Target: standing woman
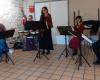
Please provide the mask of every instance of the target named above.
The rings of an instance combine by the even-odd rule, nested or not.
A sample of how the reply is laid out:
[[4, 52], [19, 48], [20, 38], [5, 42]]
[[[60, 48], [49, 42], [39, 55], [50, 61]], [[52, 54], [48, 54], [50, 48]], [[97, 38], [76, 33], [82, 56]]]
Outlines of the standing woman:
[[[48, 11], [47, 7], [43, 7], [41, 11], [41, 15], [40, 20], [44, 25], [43, 24], [43, 28], [40, 34], [40, 36], [39, 45], [40, 49], [44, 50], [42, 52], [42, 54], [47, 53], [45, 54], [50, 54], [50, 50], [53, 50], [52, 35], [51, 30], [52, 26], [53, 27], [51, 15], [48, 13]], [[46, 49], [46, 53], [45, 51]]]

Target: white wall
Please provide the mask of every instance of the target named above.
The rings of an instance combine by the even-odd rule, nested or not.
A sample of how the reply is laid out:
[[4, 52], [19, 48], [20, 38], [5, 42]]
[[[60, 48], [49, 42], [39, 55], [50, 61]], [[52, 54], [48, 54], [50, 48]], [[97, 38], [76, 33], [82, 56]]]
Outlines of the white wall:
[[24, 0], [23, 3], [24, 11], [26, 16], [28, 17], [28, 15], [32, 15], [33, 17], [34, 20], [34, 13], [30, 13], [29, 10], [29, 5], [34, 5], [34, 4], [33, 0]]
[[77, 17], [78, 13], [78, 10], [80, 10], [80, 14], [83, 18], [83, 20], [98, 20], [98, 11], [97, 11], [99, 7], [100, 9], [100, 0], [69, 0], [70, 16], [70, 25], [73, 25], [74, 20], [73, 16], [74, 17], [73, 13], [75, 10], [76, 14]]
[[[35, 15], [33, 12], [32, 14], [34, 18], [33, 20], [39, 20], [40, 19], [41, 9], [42, 6], [41, 5], [36, 3], [36, 2], [40, 2], [44, 5], [48, 6], [49, 7], [49, 11], [51, 14], [53, 21], [54, 28], [52, 29], [53, 41], [54, 44], [64, 44], [64, 37], [60, 35], [59, 34], [58, 29], [57, 31], [57, 26], [64, 26], [68, 25], [68, 14], [67, 10], [68, 12], [67, 7], [68, 9], [67, 5], [68, 7], [67, 2], [67, 0], [34, 0], [34, 1], [32, 0], [24, 0], [24, 5], [23, 3], [24, 7], [24, 10], [27, 17], [29, 14], [30, 14], [28, 10], [29, 9], [29, 5], [33, 5], [32, 4], [34, 5], [37, 4], [37, 11], [35, 8], [36, 13], [35, 11]], [[65, 3], [59, 5], [59, 3], [58, 5], [56, 1], [66, 1]], [[53, 3], [52, 8], [51, 6], [50, 2], [54, 2]], [[45, 4], [49, 3], [48, 4], [48, 5]], [[35, 4], [33, 3], [35, 2]], [[51, 11], [51, 7], [52, 9]], [[54, 7], [56, 8], [53, 8]]]
[[21, 26], [21, 21], [20, 23], [21, 19], [21, 13], [19, 9], [19, 3], [22, 3], [20, 1], [14, 0], [1, 0], [0, 3], [0, 23], [4, 24], [6, 28], [6, 29], [15, 28], [18, 26]]
[[52, 1], [50, 2], [45, 2], [41, 3], [43, 2], [37, 3], [35, 3], [35, 18], [36, 20], [40, 20], [41, 10], [43, 6], [46, 6], [48, 8], [50, 15], [51, 13], [53, 24], [52, 35], [53, 39], [53, 43], [56, 44], [64, 44], [64, 37], [60, 35], [57, 29], [57, 26], [67, 26], [68, 24], [68, 14], [67, 1]]

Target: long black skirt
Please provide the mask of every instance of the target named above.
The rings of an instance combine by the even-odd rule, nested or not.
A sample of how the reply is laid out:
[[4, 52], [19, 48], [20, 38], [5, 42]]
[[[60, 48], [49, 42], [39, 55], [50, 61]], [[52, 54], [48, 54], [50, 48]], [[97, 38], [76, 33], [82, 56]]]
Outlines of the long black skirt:
[[42, 33], [40, 33], [39, 38], [39, 47], [40, 49], [53, 50], [54, 49], [53, 46], [52, 38], [51, 29], [47, 30]]

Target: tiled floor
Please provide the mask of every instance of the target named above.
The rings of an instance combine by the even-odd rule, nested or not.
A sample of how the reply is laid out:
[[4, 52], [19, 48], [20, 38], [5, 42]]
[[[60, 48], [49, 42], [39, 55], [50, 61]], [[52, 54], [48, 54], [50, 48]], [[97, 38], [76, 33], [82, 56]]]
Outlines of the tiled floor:
[[13, 64], [10, 62], [6, 64], [5, 62], [0, 63], [0, 80], [100, 80], [100, 67], [99, 65], [97, 66], [92, 65], [93, 59], [94, 59], [93, 54], [92, 52], [85, 51], [86, 58], [89, 62], [91, 65], [91, 67], [88, 67], [88, 66], [84, 61], [83, 59], [83, 64], [79, 69], [78, 71], [78, 65], [76, 64], [75, 63], [77, 56], [76, 58], [75, 56], [73, 61], [72, 57], [68, 56], [69, 57], [65, 58], [64, 55], [58, 60], [58, 57], [61, 52], [62, 51], [64, 47], [62, 46], [60, 46], [56, 45], [54, 50], [53, 52], [52, 50], [50, 55], [48, 55], [49, 59], [48, 61], [44, 56], [41, 56], [41, 59], [37, 59], [34, 63], [33, 60], [34, 59], [36, 52], [37, 54], [37, 51], [33, 51], [29, 52], [25, 51], [24, 53], [22, 50], [15, 50], [15, 52], [13, 56], [13, 59], [15, 63], [15, 65], [11, 65]]

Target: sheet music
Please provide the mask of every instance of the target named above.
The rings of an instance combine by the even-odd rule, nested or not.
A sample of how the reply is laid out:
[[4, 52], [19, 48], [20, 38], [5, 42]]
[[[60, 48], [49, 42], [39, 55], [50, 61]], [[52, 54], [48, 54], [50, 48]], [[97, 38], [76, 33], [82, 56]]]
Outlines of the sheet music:
[[[82, 33], [82, 38], [83, 38], [87, 41], [92, 44], [94, 42], [88, 38], [88, 37], [83, 34]], [[75, 35], [69, 31], [68, 32], [73, 35]]]
[[92, 44], [93, 43], [92, 40], [91, 40], [86, 36], [83, 34], [82, 33], [82, 38], [83, 38], [87, 41]]

